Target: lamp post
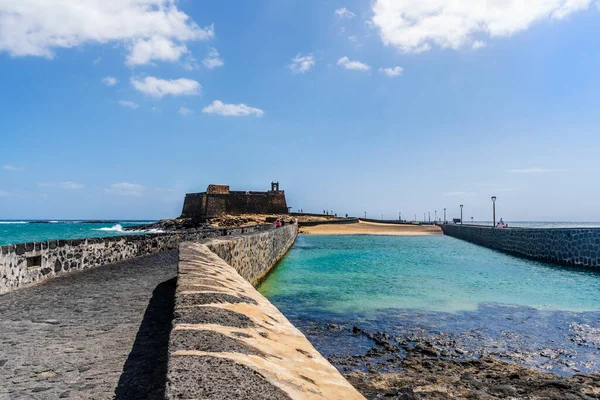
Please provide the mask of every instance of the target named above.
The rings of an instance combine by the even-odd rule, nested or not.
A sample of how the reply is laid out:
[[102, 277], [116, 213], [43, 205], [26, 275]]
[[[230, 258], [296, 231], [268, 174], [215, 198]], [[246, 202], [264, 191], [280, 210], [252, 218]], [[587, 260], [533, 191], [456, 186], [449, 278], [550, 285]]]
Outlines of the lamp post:
[[496, 217], [495, 204], [497, 198], [496, 196], [492, 196], [491, 199], [493, 203], [493, 226], [495, 226]]
[[444, 223], [446, 223], [447, 222], [446, 217], [446, 208], [443, 209], [444, 213]]
[[474, 224], [473, 219], [473, 217], [471, 217], [472, 226]]
[[424, 217], [423, 221], [425, 224], [427, 220], [426, 217], [426, 213], [424, 213]]
[[460, 205], [461, 211], [461, 225], [463, 225], [463, 206], [462, 204]]
[[366, 210], [364, 213], [365, 217], [364, 216], [365, 220], [367, 217], [367, 213]]
[[435, 210], [434, 213], [434, 220], [437, 224], [437, 210]]

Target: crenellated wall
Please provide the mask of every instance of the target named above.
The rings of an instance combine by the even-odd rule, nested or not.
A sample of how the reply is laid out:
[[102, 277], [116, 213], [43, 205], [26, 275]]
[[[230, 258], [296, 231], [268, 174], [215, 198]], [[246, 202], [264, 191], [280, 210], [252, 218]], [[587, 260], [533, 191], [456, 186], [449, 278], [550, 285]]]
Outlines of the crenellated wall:
[[103, 265], [158, 252], [175, 249], [181, 241], [189, 241], [200, 240], [213, 237], [236, 235], [266, 230], [274, 228], [272, 224], [241, 228], [225, 229], [218, 229], [210, 228], [182, 233], [167, 233], [123, 236], [87, 239], [55, 240], [0, 246], [0, 294], [5, 293], [20, 287], [36, 283], [60, 274]]
[[365, 399], [345, 379], [275, 307], [252, 286], [251, 282], [257, 283], [288, 250], [297, 235], [297, 225], [288, 225], [271, 231], [227, 239], [211, 239], [198, 243], [181, 243], [180, 256], [173, 325], [170, 338], [166, 399]]
[[537, 229], [525, 228], [496, 229], [489, 227], [482, 227], [470, 225], [457, 225], [447, 224], [441, 226], [444, 234], [476, 244], [515, 255], [541, 261], [565, 265], [592, 267], [600, 267], [600, 228], [541, 228]]

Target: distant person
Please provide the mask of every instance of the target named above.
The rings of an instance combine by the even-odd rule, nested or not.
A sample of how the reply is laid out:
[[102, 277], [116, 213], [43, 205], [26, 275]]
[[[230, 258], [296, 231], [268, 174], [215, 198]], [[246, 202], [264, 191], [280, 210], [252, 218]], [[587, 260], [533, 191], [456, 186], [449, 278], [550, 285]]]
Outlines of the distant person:
[[276, 220], [275, 225], [276, 229], [277, 228], [281, 227], [281, 222], [278, 220]]
[[345, 218], [348, 218], [348, 214], [345, 214]]
[[285, 224], [285, 220], [283, 218], [280, 223], [280, 225], [282, 228]]
[[502, 218], [501, 218], [499, 222], [497, 223], [496, 228], [505, 228], [505, 224]]

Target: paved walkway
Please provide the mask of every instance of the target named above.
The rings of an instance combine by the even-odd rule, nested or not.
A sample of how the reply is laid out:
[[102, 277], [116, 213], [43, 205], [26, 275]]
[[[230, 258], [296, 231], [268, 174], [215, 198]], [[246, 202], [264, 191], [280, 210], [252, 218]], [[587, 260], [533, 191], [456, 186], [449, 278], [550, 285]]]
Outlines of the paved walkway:
[[34, 287], [22, 289], [0, 296], [0, 399], [160, 399], [164, 397], [168, 339], [172, 315], [177, 265], [177, 251], [171, 251], [56, 277]]

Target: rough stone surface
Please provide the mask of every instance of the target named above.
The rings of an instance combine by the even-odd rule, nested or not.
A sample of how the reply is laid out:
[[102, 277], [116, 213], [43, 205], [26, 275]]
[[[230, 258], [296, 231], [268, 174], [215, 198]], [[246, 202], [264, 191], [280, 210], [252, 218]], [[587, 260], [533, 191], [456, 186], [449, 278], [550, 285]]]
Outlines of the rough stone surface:
[[[351, 386], [331, 364], [321, 356], [301, 333], [265, 298], [256, 291], [249, 281], [256, 281], [255, 276], [262, 276], [272, 267], [294, 242], [297, 228], [294, 224], [268, 232], [233, 238], [228, 241], [206, 241], [206, 245], [198, 243], [183, 243], [180, 247], [180, 257], [175, 316], [169, 344], [169, 365], [167, 379], [167, 399], [270, 399], [363, 399], [362, 395]], [[248, 273], [246, 281], [236, 270]], [[210, 246], [217, 250], [221, 258], [211, 251]], [[233, 266], [228, 265], [222, 258], [229, 259]], [[214, 313], [217, 308], [222, 313]]]
[[489, 248], [505, 252], [514, 255], [551, 263], [566, 265], [600, 268], [600, 229], [588, 228], [522, 229], [521, 228], [497, 229], [489, 227], [483, 227], [452, 225], [442, 225], [443, 232], [447, 235]]
[[198, 357], [186, 356], [173, 358], [170, 364], [171, 376], [171, 385], [178, 387], [178, 398], [185, 399], [216, 399], [229, 400], [233, 399], [248, 400], [264, 399], [273, 400], [281, 400], [290, 399], [285, 392], [269, 383], [265, 377], [250, 368], [227, 359], [207, 356]]
[[174, 303], [175, 279], [177, 268], [177, 251], [169, 251], [57, 277], [36, 286], [0, 295], [0, 399], [164, 399], [168, 341]]
[[203, 242], [210, 250], [221, 258], [229, 265], [233, 267], [240, 275], [254, 286], [257, 286], [266, 276], [272, 267], [285, 255], [297, 236], [297, 225], [285, 225], [287, 226], [270, 231], [258, 233], [252, 235], [238, 236], [234, 240], [222, 239], [211, 239]]

